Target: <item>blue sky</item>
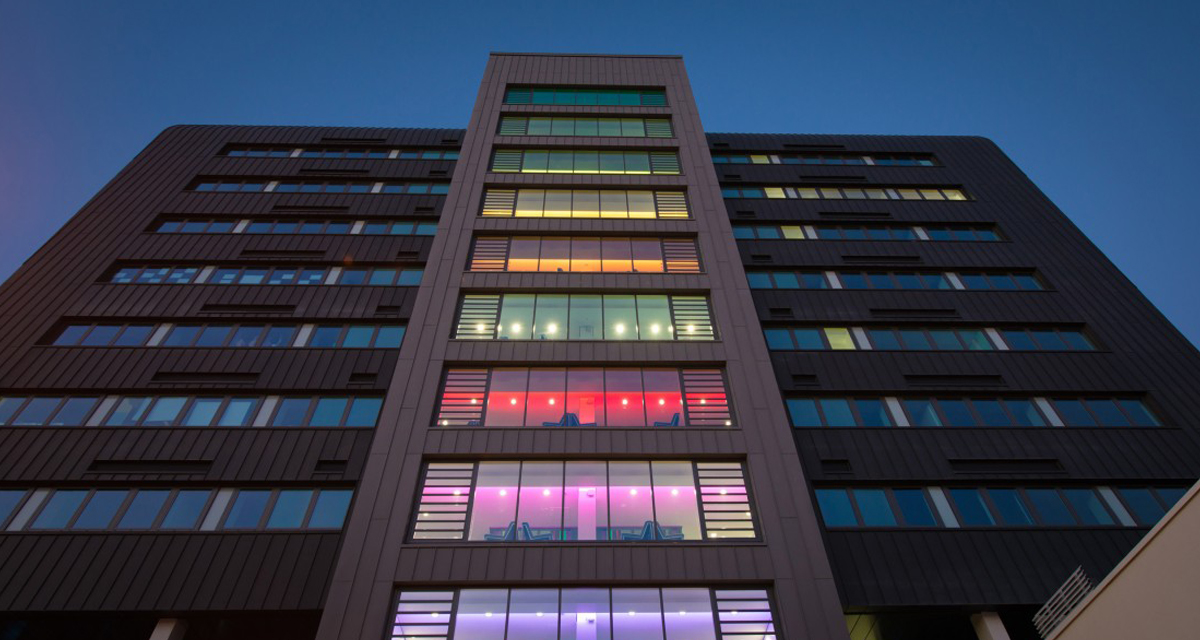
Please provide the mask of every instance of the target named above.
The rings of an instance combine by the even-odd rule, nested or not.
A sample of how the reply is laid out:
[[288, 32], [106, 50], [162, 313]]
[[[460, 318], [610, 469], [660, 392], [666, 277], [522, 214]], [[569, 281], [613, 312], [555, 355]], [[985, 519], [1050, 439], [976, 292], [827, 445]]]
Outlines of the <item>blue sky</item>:
[[707, 131], [981, 135], [993, 138], [1194, 343], [1200, 336], [1200, 296], [1191, 280], [1200, 270], [1195, 192], [1200, 170], [1200, 2], [895, 2], [569, 2], [197, 2], [82, 2], [0, 0], [0, 263], [0, 279], [8, 276], [165, 126], [184, 123], [463, 127], [489, 51], [683, 53]]

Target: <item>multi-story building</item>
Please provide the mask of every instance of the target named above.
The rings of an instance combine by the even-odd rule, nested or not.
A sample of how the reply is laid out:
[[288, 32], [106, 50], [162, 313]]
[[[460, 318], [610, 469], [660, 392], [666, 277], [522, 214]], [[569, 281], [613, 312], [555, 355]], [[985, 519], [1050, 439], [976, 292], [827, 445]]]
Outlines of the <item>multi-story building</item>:
[[0, 289], [5, 364], [0, 377], [0, 638], [252, 638], [521, 640], [990, 639], [1033, 637], [1032, 613], [1078, 566], [1098, 579], [1125, 554], [1200, 473], [1200, 451], [1193, 426], [1198, 353], [992, 143], [980, 138], [705, 134], [679, 57], [493, 54], [466, 130], [183, 126], [164, 131]]

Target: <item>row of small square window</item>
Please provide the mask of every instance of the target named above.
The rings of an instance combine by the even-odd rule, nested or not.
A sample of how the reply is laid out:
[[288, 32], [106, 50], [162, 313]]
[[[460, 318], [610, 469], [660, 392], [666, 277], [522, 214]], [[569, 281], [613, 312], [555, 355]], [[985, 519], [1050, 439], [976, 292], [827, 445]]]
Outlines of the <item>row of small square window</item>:
[[903, 397], [803, 398], [786, 398], [787, 409], [793, 426], [799, 428], [830, 427], [1135, 427], [1156, 427], [1162, 424], [1140, 399], [1132, 398], [1023, 398]]
[[306, 158], [343, 159], [392, 159], [415, 160], [458, 160], [459, 150], [424, 150], [402, 149], [361, 148], [309, 147], [234, 147], [226, 150], [224, 154], [228, 157], [273, 158]]
[[886, 328], [858, 327], [805, 327], [801, 328], [766, 328], [764, 332], [769, 349], [814, 351], [829, 350], [946, 351], [1093, 351], [1097, 348], [1082, 331], [1071, 329], [1024, 329], [913, 327]]
[[198, 192], [287, 193], [338, 193], [361, 194], [417, 194], [446, 195], [449, 190], [449, 183], [405, 183], [381, 182], [317, 181], [303, 181], [260, 179], [242, 180], [231, 178], [227, 179], [203, 179], [193, 184], [191, 190]]
[[559, 87], [549, 86], [513, 86], [506, 89], [504, 104], [567, 105], [590, 106], [667, 106], [664, 89], [644, 89], [624, 88], [620, 89]]
[[722, 193], [725, 198], [771, 199], [866, 200], [952, 201], [966, 201], [970, 199], [962, 189], [947, 187], [927, 188], [887, 187], [854, 188], [829, 186], [777, 187], [722, 187]]
[[229, 234], [234, 233], [257, 234], [384, 235], [403, 235], [434, 236], [437, 230], [437, 222], [426, 222], [374, 220], [339, 221], [311, 220], [186, 219], [161, 221], [153, 230], [157, 233], [200, 233]]
[[1045, 288], [1035, 275], [1027, 273], [909, 272], [861, 272], [839, 271], [784, 272], [748, 271], [747, 276], [751, 289], [835, 289], [858, 290], [868, 289], [881, 290], [984, 290], [1007, 291], [1041, 291]]
[[1187, 488], [1101, 487], [999, 487], [977, 488], [940, 487], [884, 488], [816, 488], [817, 500], [825, 526], [832, 528], [856, 528], [863, 527], [896, 528], [1031, 527], [1101, 527], [1105, 526], [1152, 527], [1186, 492]]
[[150, 530], [173, 531], [341, 529], [353, 494], [351, 489], [193, 489], [162, 487], [134, 488], [66, 488], [10, 489], [0, 490], [0, 523], [5, 531], [33, 531], [89, 530], [139, 531]]
[[0, 425], [12, 426], [183, 427], [375, 427], [382, 401], [380, 397], [309, 396], [130, 396], [109, 395], [105, 396], [0, 396]]
[[838, 155], [816, 154], [785, 155], [781, 154], [722, 154], [712, 154], [712, 161], [716, 164], [759, 164], [861, 166], [919, 166], [928, 167], [939, 166], [935, 158], [929, 155], [890, 155], [872, 154], [858, 155], [842, 154]]
[[106, 281], [118, 284], [194, 284], [243, 285], [357, 285], [380, 286], [419, 286], [424, 269], [405, 269], [374, 267], [234, 267], [204, 266], [200, 267], [121, 267]]
[[65, 327], [53, 341], [53, 346], [118, 347], [197, 347], [256, 348], [400, 348], [406, 327], [399, 325], [387, 325], [245, 324], [174, 324], [170, 323], [134, 324], [72, 324]]
[[922, 225], [918, 226], [879, 226], [841, 225], [837, 226], [791, 225], [743, 225], [735, 224], [732, 229], [736, 239], [785, 240], [846, 240], [887, 241], [994, 242], [1003, 240], [992, 227], [955, 227]]

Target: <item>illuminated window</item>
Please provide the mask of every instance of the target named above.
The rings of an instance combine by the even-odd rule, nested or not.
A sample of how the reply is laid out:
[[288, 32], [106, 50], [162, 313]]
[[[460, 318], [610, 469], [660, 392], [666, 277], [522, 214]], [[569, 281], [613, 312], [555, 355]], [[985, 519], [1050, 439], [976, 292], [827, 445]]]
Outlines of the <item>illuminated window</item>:
[[881, 187], [872, 189], [811, 186], [800, 187], [782, 186], [722, 186], [724, 198], [745, 198], [749, 199], [768, 198], [839, 200], [843, 199], [860, 200], [901, 200], [966, 201], [970, 199], [961, 188], [945, 187], [914, 189], [895, 187]]
[[492, 172], [630, 175], [677, 175], [681, 172], [679, 158], [676, 152], [670, 151], [558, 150], [539, 150], [498, 149], [493, 152]]
[[493, 369], [451, 369], [447, 371], [436, 420], [439, 426], [498, 427], [599, 427], [617, 426], [640, 427], [728, 427], [733, 420], [723, 371], [717, 369], [548, 367], [544, 368], [498, 367]]
[[550, 117], [502, 116], [499, 127], [499, 136], [571, 136], [588, 137], [601, 136], [605, 137], [670, 138], [674, 136], [670, 120], [662, 118]]

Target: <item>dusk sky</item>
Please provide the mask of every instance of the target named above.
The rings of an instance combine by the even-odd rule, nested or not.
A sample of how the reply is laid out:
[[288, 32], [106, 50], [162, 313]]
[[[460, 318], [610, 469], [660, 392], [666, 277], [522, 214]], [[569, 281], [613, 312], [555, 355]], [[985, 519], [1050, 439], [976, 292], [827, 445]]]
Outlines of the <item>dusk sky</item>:
[[335, 125], [394, 127], [465, 127], [489, 51], [683, 54], [707, 131], [981, 135], [993, 139], [1195, 344], [1200, 337], [1200, 296], [1192, 279], [1200, 273], [1200, 221], [1194, 196], [1200, 169], [1200, 4], [1193, 2], [690, 2], [678, 4], [657, 2], [278, 2], [77, 2], [0, 0], [0, 217], [0, 278], [6, 278], [161, 130], [175, 124]]

